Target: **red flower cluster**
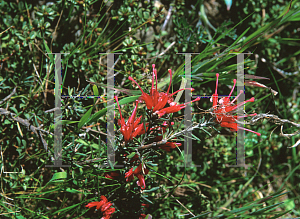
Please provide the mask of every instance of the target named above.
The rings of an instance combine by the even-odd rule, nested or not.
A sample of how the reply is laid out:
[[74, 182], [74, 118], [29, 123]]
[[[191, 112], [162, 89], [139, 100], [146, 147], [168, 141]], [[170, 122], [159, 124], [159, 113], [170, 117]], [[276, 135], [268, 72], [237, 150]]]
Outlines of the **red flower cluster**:
[[[172, 96], [179, 92], [183, 90], [188, 89], [195, 90], [192, 88], [187, 88], [181, 89], [171, 94], [169, 94], [170, 86], [171, 88], [172, 77], [172, 73], [171, 69], [168, 70], [170, 75], [170, 83], [168, 88], [167, 93], [161, 92], [159, 94], [157, 87], [157, 72], [155, 68], [155, 64], [153, 64], [152, 86], [150, 91], [150, 95], [146, 94], [142, 89], [138, 83], [131, 77], [129, 77], [129, 80], [133, 81], [139, 88], [141, 90], [142, 94], [140, 98], [139, 99], [140, 101], [144, 101], [146, 105], [149, 110], [152, 109], [153, 112], [157, 113], [160, 117], [164, 115], [165, 114], [178, 112], [180, 110], [186, 107], [186, 103], [178, 105], [177, 104], [176, 102], [173, 102], [173, 98]], [[154, 89], [154, 86], [154, 75], [156, 79], [156, 85]], [[199, 96], [198, 98], [190, 102], [194, 102], [200, 100]], [[169, 103], [170, 107], [164, 108], [167, 103]]]
[[137, 110], [138, 106], [138, 101], [136, 101], [136, 105], [134, 110], [132, 114], [126, 123], [125, 122], [124, 117], [123, 119], [117, 95], [115, 98], [117, 102], [121, 119], [118, 122], [121, 127], [120, 131], [124, 137], [124, 141], [127, 143], [128, 142], [138, 135], [142, 134], [143, 128], [143, 124], [139, 124], [142, 116], [135, 120]]
[[133, 180], [135, 175], [139, 180], [140, 181], [137, 181], [138, 186], [140, 186], [142, 190], [146, 188], [145, 181], [144, 177], [142, 173], [143, 171], [145, 175], [148, 174], [149, 170], [145, 168], [144, 168], [142, 172], [142, 168], [142, 164], [139, 164], [139, 167], [138, 165], [134, 171], [133, 172], [133, 168], [132, 168], [126, 173], [125, 174], [126, 181], [129, 182]]
[[[170, 83], [167, 92], [158, 92], [157, 84], [157, 72], [153, 63], [152, 86], [149, 94], [145, 93], [137, 82], [131, 77], [129, 77], [129, 80], [133, 81], [139, 88], [141, 90], [142, 94], [137, 102], [131, 116], [126, 123], [122, 115], [120, 106], [117, 97], [115, 96], [118, 106], [121, 119], [118, 122], [121, 127], [120, 131], [124, 137], [125, 144], [127, 143], [137, 136], [146, 133], [150, 129], [150, 133], [154, 134], [159, 133], [161, 135], [154, 138], [153, 142], [158, 142], [162, 140], [162, 136], [166, 131], [167, 125], [165, 121], [162, 126], [153, 127], [149, 127], [149, 123], [143, 124], [139, 124], [142, 116], [136, 119], [136, 115], [139, 102], [145, 102], [147, 108], [160, 117], [166, 114], [173, 113], [177, 112], [182, 109], [185, 108], [188, 103], [181, 104], [177, 104], [173, 99], [173, 95], [183, 90], [188, 89], [195, 90], [190, 88], [181, 89], [171, 94], [169, 92], [171, 86], [172, 78], [172, 72], [169, 68], [170, 79]], [[129, 182], [134, 179], [134, 176], [138, 178], [137, 184], [143, 189], [146, 187], [145, 182], [144, 175], [148, 174], [149, 170], [142, 166], [141, 162], [135, 169], [131, 168], [125, 175], [126, 181]], [[182, 145], [180, 143], [167, 142], [163, 145], [161, 145], [158, 147], [168, 152], [172, 149]], [[115, 177], [111, 174], [106, 174], [105, 177], [113, 179]], [[192, 101], [193, 102], [200, 100], [199, 96], [198, 98]], [[156, 81], [155, 88], [154, 86], [154, 77]], [[171, 106], [165, 107], [167, 103]], [[137, 155], [133, 158], [137, 159]]]
[[232, 115], [235, 110], [241, 106], [248, 102], [254, 102], [254, 97], [248, 100], [243, 103], [237, 104], [235, 105], [233, 104], [241, 94], [243, 92], [241, 89], [240, 93], [234, 100], [230, 101], [230, 97], [234, 89], [236, 82], [235, 78], [234, 81], [233, 79], [234, 84], [232, 89], [228, 97], [224, 97], [219, 100], [219, 106], [218, 103], [218, 92], [217, 94], [218, 80], [219, 75], [217, 72], [216, 77], [217, 77], [216, 84], [215, 94], [212, 95], [213, 109], [213, 113], [215, 114], [216, 118], [216, 122], [220, 124], [222, 127], [226, 127], [230, 128], [231, 131], [236, 131], [240, 129], [255, 133], [259, 136], [261, 135], [260, 133], [238, 126], [237, 121], [237, 119], [244, 117], [253, 116], [257, 115], [256, 114], [252, 114], [243, 116], [240, 116]]
[[[124, 137], [125, 144], [137, 136], [145, 133], [148, 129], [147, 124], [146, 125], [146, 131], [143, 124], [139, 124], [142, 116], [136, 119], [136, 114], [139, 101], [144, 101], [148, 109], [152, 109], [153, 112], [159, 115], [160, 117], [166, 114], [173, 113], [177, 112], [182, 109], [185, 108], [188, 103], [180, 104], [173, 102], [173, 96], [180, 91], [187, 89], [195, 90], [192, 88], [187, 88], [181, 89], [171, 94], [169, 92], [171, 86], [172, 78], [172, 72], [169, 68], [170, 78], [170, 83], [167, 92], [158, 92], [157, 85], [157, 72], [155, 68], [155, 64], [153, 64], [152, 86], [149, 94], [145, 93], [137, 82], [131, 77], [129, 77], [129, 80], [133, 81], [139, 88], [141, 90], [142, 94], [136, 104], [135, 108], [132, 114], [126, 123], [122, 115], [117, 96], [115, 96], [118, 106], [121, 119], [118, 122], [121, 127], [120, 131]], [[159, 147], [167, 151], [170, 151], [170, 149], [182, 145], [179, 143], [168, 142], [164, 145]], [[200, 100], [200, 97], [199, 97], [190, 102], [194, 102]], [[156, 84], [154, 88], [154, 78], [155, 76]], [[169, 103], [169, 107], [164, 108], [168, 102]]]
[[95, 206], [98, 211], [101, 207], [101, 212], [103, 213], [103, 217], [100, 219], [109, 219], [112, 213], [113, 214], [115, 212], [115, 208], [111, 208], [112, 204], [110, 201], [109, 203], [106, 197], [102, 195], [100, 198], [102, 200], [99, 202], [92, 202], [86, 205], [85, 207], [91, 208]]

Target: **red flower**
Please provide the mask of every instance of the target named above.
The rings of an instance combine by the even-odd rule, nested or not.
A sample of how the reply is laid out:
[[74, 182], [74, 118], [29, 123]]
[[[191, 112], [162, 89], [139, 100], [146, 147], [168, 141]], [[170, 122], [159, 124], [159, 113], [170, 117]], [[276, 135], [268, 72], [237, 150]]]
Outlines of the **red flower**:
[[164, 150], [168, 152], [172, 151], [170, 150], [173, 149], [182, 145], [181, 143], [167, 142], [167, 143], [159, 147], [159, 148]]
[[115, 98], [117, 102], [121, 119], [118, 121], [121, 126], [120, 131], [124, 137], [124, 140], [126, 143], [131, 140], [138, 135], [142, 134], [143, 126], [143, 124], [139, 124], [140, 121], [142, 116], [135, 120], [138, 105], [138, 101], [136, 101], [136, 105], [134, 110], [132, 113], [132, 114], [126, 123], [125, 122], [124, 117], [123, 119], [117, 95]]
[[103, 219], [109, 219], [112, 213], [113, 214], [115, 212], [115, 208], [110, 208], [104, 212], [103, 215], [105, 217], [100, 218]]
[[149, 204], [146, 204], [142, 203], [141, 205], [145, 207], [149, 207]]
[[146, 217], [148, 215], [142, 214], [141, 213], [139, 219], [142, 219]]
[[104, 175], [105, 177], [111, 179], [115, 179], [115, 177], [119, 176], [119, 173], [115, 172], [106, 172]]
[[[194, 90], [193, 88], [187, 88], [181, 89], [171, 94], [169, 94], [170, 86], [171, 88], [172, 77], [172, 73], [171, 69], [168, 70], [170, 75], [170, 83], [166, 94], [163, 92], [159, 93], [157, 87], [157, 72], [155, 68], [155, 64], [152, 65], [153, 69], [152, 82], [152, 86], [150, 91], [150, 95], [146, 94], [142, 89], [138, 83], [131, 77], [127, 78], [132, 81], [138, 86], [142, 93], [140, 100], [142, 100], [145, 102], [148, 109], [152, 109], [154, 113], [155, 112], [165, 107], [166, 103], [172, 104], [173, 100], [172, 96], [180, 91], [185, 89], [189, 89]], [[156, 85], [154, 89], [154, 86], [154, 75], [156, 80]], [[179, 111], [178, 109], [176, 112]]]
[[[142, 187], [141, 188], [141, 189], [145, 189], [146, 185], [145, 186], [145, 181], [144, 176], [140, 173], [143, 172], [142, 169], [142, 164], [139, 164], [139, 167], [138, 165], [134, 171], [133, 172], [133, 168], [132, 168], [126, 173], [125, 174], [126, 181], [129, 182], [134, 179], [134, 175], [135, 176], [139, 179], [137, 182], [138, 186]], [[145, 168], [144, 169], [144, 173], [145, 175], [148, 174], [149, 170]]]
[[252, 132], [260, 136], [261, 134], [251, 130], [241, 127], [237, 125], [237, 119], [244, 117], [257, 115], [255, 114], [251, 114], [243, 116], [240, 116], [232, 115], [234, 110], [235, 110], [241, 106], [248, 102], [254, 102], [254, 97], [251, 98], [243, 103], [240, 103], [235, 105], [233, 104], [241, 94], [243, 92], [241, 89], [240, 93], [234, 100], [230, 101], [230, 97], [234, 89], [236, 83], [236, 79], [233, 80], [234, 84], [232, 89], [230, 93], [227, 97], [224, 97], [219, 100], [219, 106], [218, 103], [218, 92], [217, 94], [218, 80], [219, 75], [217, 72], [216, 76], [217, 78], [216, 83], [216, 87], [215, 92], [212, 96], [213, 108], [213, 112], [216, 116], [216, 122], [220, 124], [222, 126], [220, 127], [225, 127], [230, 128], [231, 131], [236, 131], [240, 129]]
[[99, 202], [92, 202], [86, 205], [85, 207], [87, 207], [91, 208], [95, 206], [96, 206], [96, 209], [99, 210], [101, 206], [108, 202], [107, 198], [106, 197], [102, 195], [100, 198], [102, 200]]
[[[174, 103], [173, 106], [168, 107], [160, 110], [155, 112], [160, 116], [160, 117], [166, 114], [173, 113], [177, 112], [182, 109], [185, 108], [188, 103], [186, 103], [177, 105], [177, 103]], [[200, 100], [200, 97], [197, 97], [196, 99], [190, 102], [189, 103], [190, 103]]]
[[92, 202], [86, 205], [85, 207], [91, 208], [95, 206], [98, 211], [101, 207], [101, 212], [103, 213], [103, 217], [100, 219], [109, 219], [111, 215], [111, 214], [115, 212], [115, 208], [110, 208], [112, 205], [112, 203], [108, 201], [106, 197], [102, 195], [100, 198], [102, 200], [99, 202]]
[[133, 168], [131, 168], [126, 174], [125, 172], [125, 177], [127, 182], [129, 182], [133, 180], [134, 178], [133, 172]]

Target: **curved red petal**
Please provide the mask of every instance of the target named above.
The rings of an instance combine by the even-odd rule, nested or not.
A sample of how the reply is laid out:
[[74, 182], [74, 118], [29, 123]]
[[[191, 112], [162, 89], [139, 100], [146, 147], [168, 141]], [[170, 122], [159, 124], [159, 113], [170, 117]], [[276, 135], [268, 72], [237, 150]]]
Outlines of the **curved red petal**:
[[104, 212], [105, 211], [112, 206], [112, 203], [110, 202], [105, 203], [101, 208], [101, 211]]
[[143, 191], [145, 188], [146, 188], [144, 176], [141, 174], [137, 174], [139, 175], [135, 175], [138, 177], [139, 181], [137, 181], [138, 186], [140, 186]]

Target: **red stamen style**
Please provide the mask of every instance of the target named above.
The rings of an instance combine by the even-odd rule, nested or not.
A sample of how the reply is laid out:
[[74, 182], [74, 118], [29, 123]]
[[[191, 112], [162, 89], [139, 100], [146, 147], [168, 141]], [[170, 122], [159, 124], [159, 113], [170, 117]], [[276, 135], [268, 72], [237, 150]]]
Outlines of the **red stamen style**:
[[[240, 118], [257, 115], [256, 114], [252, 114], [241, 116], [239, 116], [233, 115], [233, 111], [249, 102], [254, 102], [254, 97], [253, 97], [248, 100], [241, 103], [235, 105], [233, 104], [241, 94], [243, 91], [241, 90], [238, 96], [232, 101], [230, 101], [230, 97], [234, 90], [236, 84], [236, 80], [235, 79], [233, 80], [234, 84], [230, 94], [226, 97], [221, 98], [218, 102], [218, 95], [217, 91], [219, 74], [217, 72], [216, 76], [217, 78], [216, 83], [216, 87], [215, 92], [212, 96], [213, 108], [213, 113], [215, 114], [216, 118], [216, 122], [220, 124], [222, 126], [220, 127], [225, 127], [230, 128], [231, 131], [236, 131], [240, 129], [247, 131], [252, 132], [260, 136], [261, 134], [257, 132], [238, 126], [237, 121], [238, 118]], [[219, 106], [218, 104], [219, 101]]]

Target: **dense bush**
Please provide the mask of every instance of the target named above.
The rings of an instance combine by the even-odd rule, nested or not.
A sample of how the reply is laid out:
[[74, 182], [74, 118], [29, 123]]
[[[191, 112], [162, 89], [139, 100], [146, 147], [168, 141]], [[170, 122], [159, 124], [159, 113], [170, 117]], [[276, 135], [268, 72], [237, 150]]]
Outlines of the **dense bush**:
[[[225, 2], [212, 0], [184, 1], [137, 1], [133, 0], [113, 1], [71, 1], [1, 1], [0, 6], [0, 107], [1, 123], [0, 127], [1, 165], [1, 218], [98, 218], [113, 211], [112, 218], [144, 217], [153, 218], [262, 218], [299, 217], [299, 166], [299, 80], [299, 38], [300, 4], [296, 1], [267, 0], [233, 1], [231, 9], [227, 12]], [[170, 94], [184, 87], [186, 68], [184, 54], [177, 53], [192, 53], [192, 79], [193, 95], [202, 96], [201, 100], [193, 103], [193, 122], [199, 126], [193, 130], [193, 164], [201, 167], [185, 166], [184, 146], [184, 110], [158, 117], [140, 101], [137, 110], [137, 118], [142, 115], [141, 130], [149, 125], [147, 134], [141, 132], [134, 138], [125, 143], [122, 123], [117, 122], [121, 114], [127, 122], [135, 108], [135, 101], [141, 94], [137, 85], [127, 78], [132, 77], [148, 95], [152, 84], [152, 63], [156, 66], [158, 77], [158, 91], [162, 95], [167, 91], [170, 80], [168, 69], [172, 69], [173, 74]], [[257, 116], [247, 118], [252, 130], [262, 133], [260, 137], [250, 132], [245, 133], [245, 163], [250, 165], [249, 169], [228, 167], [236, 164], [236, 136], [229, 126], [217, 120], [218, 116], [209, 99], [216, 89], [216, 73], [220, 73], [218, 95], [228, 95], [237, 71], [236, 52], [253, 53], [245, 56], [245, 100], [255, 96], [255, 102], [246, 104], [247, 115], [256, 112]], [[107, 112], [110, 102], [107, 86], [108, 62], [106, 53], [122, 53], [115, 56], [114, 76], [115, 90], [114, 95], [118, 96], [121, 110], [115, 109], [115, 145], [117, 164], [126, 164], [123, 168], [113, 167], [107, 159]], [[62, 53], [62, 154], [63, 163], [72, 166], [56, 168], [44, 166], [52, 165], [56, 150], [54, 146], [54, 126], [55, 74], [55, 57], [54, 53]], [[160, 141], [169, 138], [173, 141], [183, 145], [170, 151]], [[125, 180], [127, 174], [141, 164], [146, 166], [134, 174], [134, 180]], [[177, 100], [175, 95], [169, 102], [185, 103], [184, 95]], [[149, 144], [149, 148], [140, 151], [136, 148]], [[142, 189], [142, 175], [145, 180], [146, 190]], [[99, 210], [91, 210], [94, 206]]]

